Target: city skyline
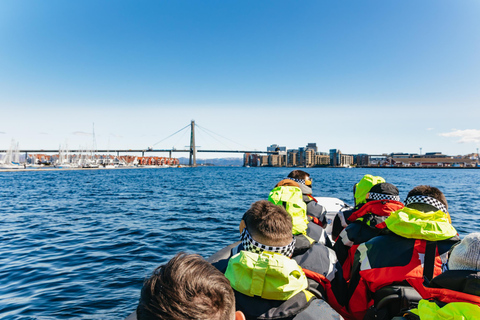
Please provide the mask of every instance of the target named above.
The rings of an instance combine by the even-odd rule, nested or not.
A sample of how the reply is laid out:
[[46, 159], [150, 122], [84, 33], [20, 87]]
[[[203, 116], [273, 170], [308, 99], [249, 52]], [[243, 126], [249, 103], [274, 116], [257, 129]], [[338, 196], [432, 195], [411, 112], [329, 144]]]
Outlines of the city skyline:
[[200, 3], [191, 1], [159, 2], [104, 1], [57, 1], [25, 3], [9, 0], [0, 2], [0, 149], [9, 149], [11, 139], [18, 141], [21, 149], [57, 149], [66, 143], [70, 149], [88, 148], [91, 144], [94, 123], [97, 149], [144, 149], [159, 142], [156, 148], [184, 148], [189, 142], [188, 134], [161, 141], [194, 120], [207, 131], [196, 133], [199, 149], [262, 149], [274, 143], [295, 147], [315, 141], [319, 149], [326, 152], [336, 147], [346, 154], [416, 153], [439, 152], [450, 155], [474, 154], [480, 146], [480, 19], [480, 3], [473, 1], [455, 2], [440, 0], [390, 2], [368, 1], [317, 2], [259, 1], [228, 2], [207, 0]]

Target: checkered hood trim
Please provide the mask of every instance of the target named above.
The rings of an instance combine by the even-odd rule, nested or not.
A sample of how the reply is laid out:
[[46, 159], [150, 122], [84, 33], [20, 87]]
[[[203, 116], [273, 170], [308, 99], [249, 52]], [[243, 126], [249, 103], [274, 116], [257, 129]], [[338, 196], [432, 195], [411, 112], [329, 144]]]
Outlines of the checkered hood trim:
[[295, 237], [290, 244], [286, 246], [282, 247], [277, 247], [267, 246], [260, 243], [254, 240], [251, 236], [246, 228], [244, 228], [241, 235], [241, 240], [244, 250], [252, 252], [259, 254], [265, 251], [279, 253], [285, 256], [292, 257], [295, 246], [296, 241]]
[[400, 197], [395, 195], [389, 195], [378, 193], [369, 192], [367, 200], [389, 200], [400, 201]]
[[301, 183], [305, 185], [305, 180], [303, 179], [299, 179], [287, 177], [289, 178], [286, 178], [294, 181], [298, 183]]
[[412, 203], [421, 203], [428, 204], [446, 213], [447, 213], [447, 209], [445, 205], [436, 199], [431, 197], [420, 195], [416, 195], [418, 196], [414, 196], [408, 197], [405, 201], [405, 206], [407, 206]]

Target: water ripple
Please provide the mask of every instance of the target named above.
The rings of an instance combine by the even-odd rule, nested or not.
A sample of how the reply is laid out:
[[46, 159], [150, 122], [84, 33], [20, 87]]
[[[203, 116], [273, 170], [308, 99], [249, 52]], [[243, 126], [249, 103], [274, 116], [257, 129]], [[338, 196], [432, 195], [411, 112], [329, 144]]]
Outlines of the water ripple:
[[[143, 280], [155, 267], [167, 261], [179, 251], [194, 252], [207, 256], [239, 239], [238, 224], [243, 214], [254, 201], [266, 198], [270, 189], [291, 171], [286, 168], [187, 168], [183, 169], [136, 170], [50, 171], [0, 173], [0, 218], [0, 319], [122, 319], [135, 308]], [[410, 189], [419, 184], [429, 184], [439, 187], [446, 194], [453, 223], [461, 235], [480, 230], [480, 223], [477, 218], [480, 201], [480, 170], [334, 169], [316, 169], [307, 169], [312, 176], [316, 195], [339, 197], [349, 203], [353, 201], [352, 186], [365, 174], [381, 175], [399, 188], [402, 201]]]

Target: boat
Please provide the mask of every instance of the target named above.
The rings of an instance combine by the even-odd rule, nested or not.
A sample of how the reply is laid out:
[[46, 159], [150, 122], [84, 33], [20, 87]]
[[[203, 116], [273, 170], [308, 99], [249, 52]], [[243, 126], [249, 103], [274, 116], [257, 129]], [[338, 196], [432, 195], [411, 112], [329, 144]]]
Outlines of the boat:
[[[328, 224], [325, 230], [326, 230], [328, 235], [331, 235], [332, 227], [335, 216], [341, 209], [349, 208], [350, 206], [346, 204], [343, 200], [333, 197], [316, 197], [317, 202], [324, 207], [327, 211], [327, 218]], [[208, 258], [207, 257], [207, 261], [214, 261], [219, 260], [217, 254], [222, 254], [222, 252], [225, 252], [238, 245], [240, 242], [238, 241], [224, 248], [226, 251], [222, 249]], [[135, 320], [137, 319], [136, 315], [136, 311], [134, 311], [123, 320]]]
[[14, 139], [12, 139], [10, 148], [8, 149], [6, 154], [5, 155], [0, 161], [0, 169], [24, 169], [26, 165], [20, 164], [20, 160], [19, 147], [18, 143], [19, 142], [15, 143]]

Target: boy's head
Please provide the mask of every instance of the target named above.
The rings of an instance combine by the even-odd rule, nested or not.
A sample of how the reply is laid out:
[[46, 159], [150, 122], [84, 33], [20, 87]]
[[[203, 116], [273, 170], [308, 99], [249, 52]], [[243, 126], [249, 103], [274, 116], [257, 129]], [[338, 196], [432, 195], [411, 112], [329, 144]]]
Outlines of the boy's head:
[[386, 183], [380, 183], [373, 186], [367, 194], [366, 199], [367, 202], [371, 201], [380, 200], [389, 200], [400, 201], [399, 193], [398, 188], [393, 185], [393, 184], [388, 183], [384, 182]]
[[299, 183], [301, 183], [307, 186], [312, 187], [312, 182], [313, 182], [310, 176], [307, 172], [300, 170], [295, 170], [291, 172], [290, 172], [288, 176], [286, 177], [288, 178]]
[[245, 212], [242, 219], [245, 228], [254, 240], [266, 246], [281, 247], [289, 245], [292, 241], [292, 218], [283, 207], [274, 204], [266, 200], [262, 200], [256, 202], [251, 205], [250, 209]]
[[419, 210], [424, 212], [435, 211], [439, 210], [447, 213], [448, 209], [448, 204], [445, 196], [438, 188], [430, 186], [425, 185], [421, 185], [414, 188], [409, 192], [405, 201], [405, 206]]
[[141, 295], [136, 312], [138, 320], [178, 320], [185, 319], [232, 320], [242, 315], [235, 313], [235, 301], [234, 294], [229, 281], [224, 275], [199, 255], [179, 253], [166, 264], [156, 268], [151, 277], [145, 281], [141, 291]]

